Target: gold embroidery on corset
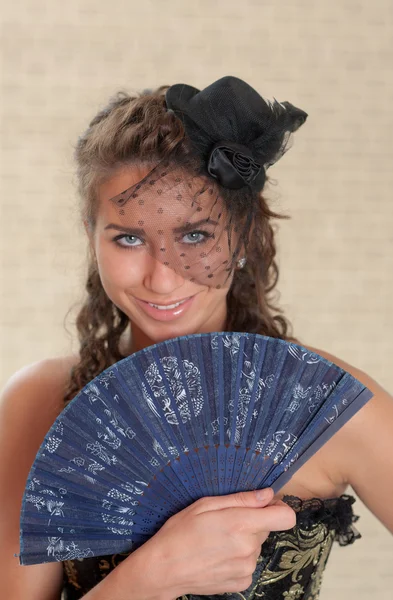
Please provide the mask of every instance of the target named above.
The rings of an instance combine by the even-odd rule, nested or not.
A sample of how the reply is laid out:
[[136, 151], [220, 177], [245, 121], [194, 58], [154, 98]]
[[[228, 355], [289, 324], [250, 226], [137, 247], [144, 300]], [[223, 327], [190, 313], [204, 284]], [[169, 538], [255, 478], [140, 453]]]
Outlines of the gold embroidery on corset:
[[327, 561], [331, 550], [335, 535], [334, 531], [330, 531], [328, 535], [322, 545], [322, 549], [318, 565], [316, 570], [311, 576], [312, 583], [310, 589], [310, 595], [308, 596], [308, 600], [318, 600], [320, 593], [321, 585], [324, 572]]
[[261, 585], [274, 583], [292, 574], [291, 580], [295, 583], [299, 582], [300, 572], [316, 559], [317, 562], [320, 551], [321, 545], [326, 538], [327, 533], [325, 525], [320, 524], [310, 530], [306, 530], [295, 528], [295, 533], [286, 532], [278, 534], [278, 541], [276, 545], [276, 551], [281, 548], [290, 548], [283, 552], [278, 566], [279, 570], [271, 571], [268, 564], [259, 581]]
[[116, 554], [110, 556], [110, 561], [104, 559], [100, 560], [98, 565], [100, 573], [102, 579], [117, 566], [130, 555], [130, 552], [125, 552]]
[[77, 570], [74, 565], [74, 561], [70, 560], [68, 561], [63, 561], [63, 567], [66, 573], [68, 581], [73, 587], [77, 589], [81, 589], [81, 585], [78, 582], [78, 574]]
[[296, 599], [301, 597], [304, 592], [304, 588], [299, 584], [294, 584], [288, 591], [284, 591], [283, 593], [283, 597], [289, 600], [296, 600]]
[[[246, 600], [251, 600], [264, 597], [271, 586], [286, 577], [290, 578], [291, 583], [282, 594], [283, 600], [297, 600], [303, 598], [304, 588], [301, 584], [302, 571], [311, 565], [317, 567], [316, 572], [311, 574], [311, 595], [307, 592], [307, 600], [317, 600], [322, 579], [323, 572], [335, 535], [334, 531], [328, 531], [325, 525], [320, 523], [308, 530], [297, 527], [290, 531], [281, 532], [275, 535], [277, 540], [272, 558], [271, 558], [248, 596]], [[277, 552], [282, 552], [278, 565], [273, 563], [272, 559], [277, 557]]]
[[108, 575], [111, 570], [111, 568], [110, 564], [107, 560], [103, 559], [101, 559], [98, 564], [99, 571], [100, 573], [101, 579], [103, 579]]
[[[335, 535], [335, 531], [329, 531], [324, 524], [320, 523], [309, 529], [302, 529], [296, 526], [293, 530], [276, 533], [275, 551], [256, 582], [246, 595], [239, 592], [228, 593], [222, 595], [243, 600], [253, 600], [262, 599], [267, 596], [270, 598], [269, 590], [271, 586], [287, 577], [289, 581], [286, 589], [280, 593], [280, 600], [301, 600], [304, 596], [305, 590], [301, 580], [305, 569], [312, 566], [317, 568], [305, 582], [307, 589], [306, 596], [307, 600], [318, 600], [324, 569], [331, 550]], [[280, 551], [279, 564], [274, 564], [273, 560]], [[189, 600], [189, 596], [185, 595], [175, 600]], [[263, 561], [263, 551], [257, 561], [257, 565]]]

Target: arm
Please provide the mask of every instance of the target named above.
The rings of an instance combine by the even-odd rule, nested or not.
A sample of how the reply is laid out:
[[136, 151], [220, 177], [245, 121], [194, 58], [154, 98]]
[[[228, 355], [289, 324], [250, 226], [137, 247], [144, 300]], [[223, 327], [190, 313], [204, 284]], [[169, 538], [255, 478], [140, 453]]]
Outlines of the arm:
[[12, 600], [59, 600], [62, 582], [62, 565], [58, 563], [51, 563], [27, 566], [20, 566], [18, 558], [14, 557], [14, 553], [19, 553], [19, 524], [22, 499], [28, 474], [42, 440], [59, 412], [59, 408], [54, 400], [57, 391], [54, 382], [48, 378], [48, 373], [53, 373], [53, 361], [45, 361], [25, 368], [14, 375], [7, 384], [0, 398], [0, 571], [1, 587], [0, 596]]
[[347, 454], [346, 458], [347, 480], [364, 503], [383, 524], [393, 533], [393, 398], [380, 386], [368, 376], [362, 373], [358, 377], [375, 395], [356, 416], [346, 426], [347, 448], [351, 449]]
[[314, 348], [309, 349], [321, 355], [350, 373], [370, 389], [374, 396], [334, 437], [334, 453], [344, 481], [353, 488], [358, 496], [375, 516], [393, 533], [393, 398], [373, 379], [369, 375], [328, 353]]
[[171, 600], [175, 595], [166, 590], [164, 577], [160, 572], [160, 567], [163, 563], [163, 558], [152, 543], [147, 542], [139, 548], [118, 565], [98, 584], [86, 594], [82, 598], [86, 600], [137, 600]]

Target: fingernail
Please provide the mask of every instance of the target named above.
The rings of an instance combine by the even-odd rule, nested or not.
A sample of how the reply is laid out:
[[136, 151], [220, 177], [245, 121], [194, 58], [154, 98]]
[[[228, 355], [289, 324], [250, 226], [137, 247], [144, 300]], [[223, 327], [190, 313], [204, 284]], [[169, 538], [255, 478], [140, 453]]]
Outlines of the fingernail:
[[256, 497], [258, 501], [263, 501], [267, 499], [271, 494], [271, 488], [263, 488], [265, 489], [260, 489], [255, 491], [256, 493]]

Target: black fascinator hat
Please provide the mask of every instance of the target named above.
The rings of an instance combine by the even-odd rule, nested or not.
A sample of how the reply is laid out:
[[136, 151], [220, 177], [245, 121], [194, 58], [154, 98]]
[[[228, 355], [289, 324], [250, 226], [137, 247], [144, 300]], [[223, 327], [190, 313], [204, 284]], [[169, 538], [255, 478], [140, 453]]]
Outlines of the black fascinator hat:
[[239, 189], [246, 185], [259, 189], [263, 187], [266, 169], [275, 163], [288, 149], [291, 135], [306, 121], [307, 113], [287, 102], [270, 101], [265, 99], [247, 83], [235, 77], [225, 76], [201, 91], [194, 87], [184, 84], [173, 85], [166, 91], [166, 104], [183, 122], [186, 132], [194, 147], [205, 163], [208, 173], [217, 179], [220, 184], [230, 189]]

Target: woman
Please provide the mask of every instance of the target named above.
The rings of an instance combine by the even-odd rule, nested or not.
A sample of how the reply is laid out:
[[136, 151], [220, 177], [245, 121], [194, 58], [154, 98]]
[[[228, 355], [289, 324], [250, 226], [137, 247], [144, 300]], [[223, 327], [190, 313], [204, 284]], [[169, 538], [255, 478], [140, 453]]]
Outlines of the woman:
[[374, 398], [295, 474], [275, 499], [271, 489], [201, 499], [168, 520], [156, 535], [134, 553], [20, 567], [13, 555], [19, 551], [19, 516], [27, 475], [42, 440], [58, 414], [85, 384], [114, 362], [153, 343], [187, 334], [218, 331], [248, 331], [297, 342], [288, 334], [288, 322], [270, 298], [278, 277], [271, 219], [280, 217], [270, 210], [262, 194], [268, 169], [287, 149], [290, 136], [304, 123], [307, 114], [288, 103], [266, 102], [248, 84], [227, 76], [201, 91], [181, 84], [134, 97], [120, 95], [95, 117], [79, 141], [76, 152], [83, 218], [91, 250], [87, 287], [88, 298], [77, 319], [80, 342], [80, 355], [42, 361], [22, 370], [11, 379], [3, 394], [0, 416], [0, 454], [7, 457], [0, 470], [0, 514], [8, 516], [0, 523], [0, 547], [4, 595], [13, 600], [55, 600], [63, 588], [65, 600], [84, 597], [93, 600], [108, 598], [163, 599], [224, 594], [226, 598], [316, 599], [332, 543], [335, 539], [343, 545], [359, 537], [353, 526], [352, 499], [343, 493], [350, 484], [378, 518], [393, 532], [393, 511], [388, 500], [393, 494], [393, 463], [390, 436], [393, 420], [393, 401], [386, 392], [366, 374], [319, 349], [309, 348], [350, 372], [374, 392]]

